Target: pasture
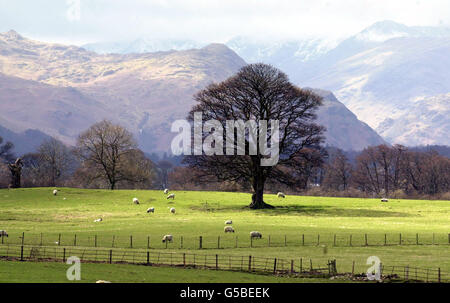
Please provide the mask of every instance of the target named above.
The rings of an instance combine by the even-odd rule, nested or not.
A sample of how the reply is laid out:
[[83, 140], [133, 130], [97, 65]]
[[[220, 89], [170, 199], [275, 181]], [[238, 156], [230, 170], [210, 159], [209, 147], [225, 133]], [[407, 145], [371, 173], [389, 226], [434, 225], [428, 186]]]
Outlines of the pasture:
[[[354, 261], [356, 273], [367, 271], [366, 259], [370, 256], [378, 256], [385, 265], [406, 265], [430, 268], [440, 267], [443, 272], [450, 272], [450, 201], [404, 200], [390, 199], [388, 203], [383, 203], [378, 199], [288, 196], [284, 199], [271, 195], [265, 195], [265, 201], [277, 208], [264, 210], [251, 210], [245, 207], [250, 201], [251, 195], [246, 193], [204, 192], [175, 191], [175, 200], [167, 200], [163, 191], [131, 190], [89, 190], [62, 188], [55, 197], [51, 188], [0, 190], [0, 228], [8, 231], [9, 237], [3, 239], [5, 245], [10, 244], [43, 245], [105, 247], [144, 249], [171, 251], [200, 251], [212, 254], [231, 255], [247, 255], [311, 260], [315, 263], [325, 263], [331, 259], [336, 259], [338, 271], [351, 271]], [[232, 220], [235, 233], [224, 233], [224, 220]], [[255, 230], [262, 232], [263, 238], [250, 241], [249, 232]], [[174, 243], [161, 243], [162, 236], [167, 234], [174, 235]], [[146, 209], [155, 206], [155, 213], [147, 214]], [[133, 204], [133, 197], [139, 198], [140, 205]], [[177, 208], [175, 215], [168, 212], [171, 207]], [[202, 236], [202, 250], [199, 250], [199, 236]], [[197, 274], [192, 274], [192, 282], [196, 281]], [[93, 222], [101, 217], [103, 222]], [[45, 270], [45, 266], [36, 267]]]

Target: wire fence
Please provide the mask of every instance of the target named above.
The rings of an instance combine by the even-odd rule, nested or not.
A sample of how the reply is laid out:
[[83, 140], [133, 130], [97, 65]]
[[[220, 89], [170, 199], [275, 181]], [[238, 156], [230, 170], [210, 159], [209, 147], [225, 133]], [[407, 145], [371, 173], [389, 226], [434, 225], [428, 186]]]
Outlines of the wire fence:
[[248, 235], [225, 234], [214, 236], [173, 235], [173, 242], [161, 242], [163, 235], [107, 235], [103, 234], [99, 235], [90, 233], [70, 234], [66, 233], [60, 234], [54, 233], [50, 234], [38, 233], [11, 232], [8, 237], [0, 237], [0, 243], [5, 244], [45, 246], [69, 246], [92, 247], [127, 248], [158, 249], [163, 248], [178, 249], [221, 249], [244, 248], [256, 248], [292, 246], [317, 246], [322, 245], [338, 247], [388, 246], [407, 245], [450, 245], [450, 234], [441, 233], [419, 234], [406, 233], [364, 234], [314, 234], [264, 235], [262, 239], [252, 238]]
[[[261, 257], [249, 255], [245, 256], [210, 254], [204, 254], [142, 250], [93, 248], [66, 247], [27, 246], [11, 245], [2, 245], [0, 249], [0, 259], [27, 261], [60, 261], [65, 262], [70, 256], [76, 256], [83, 262], [93, 262], [115, 264], [125, 263], [152, 266], [171, 266], [183, 268], [193, 268], [236, 271], [245, 272], [295, 276], [302, 277], [321, 277], [346, 276], [355, 277], [354, 273], [338, 272], [336, 260], [328, 260], [326, 264], [317, 263], [310, 259], [299, 258], [291, 259]], [[436, 269], [396, 265], [392, 266], [381, 264], [381, 276], [393, 279], [415, 282], [427, 282], [450, 283], [450, 273], [441, 271], [440, 267]]]

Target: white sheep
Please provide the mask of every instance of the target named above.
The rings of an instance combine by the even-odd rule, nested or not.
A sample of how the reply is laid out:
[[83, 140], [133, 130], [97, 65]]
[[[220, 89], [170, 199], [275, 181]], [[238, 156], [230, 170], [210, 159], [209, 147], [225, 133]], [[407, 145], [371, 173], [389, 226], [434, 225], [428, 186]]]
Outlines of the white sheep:
[[56, 196], [58, 192], [58, 190], [56, 189], [54, 190], [53, 191], [53, 195]]
[[388, 202], [388, 199], [387, 198], [383, 198], [382, 197], [381, 202]]
[[168, 242], [172, 242], [173, 240], [173, 236], [171, 235], [166, 235], [162, 238], [162, 242], [165, 243], [166, 241]]
[[224, 228], [224, 232], [226, 233], [230, 232], [234, 233], [235, 231], [232, 226], [225, 226]]
[[94, 222], [101, 222], [102, 220], [102, 218], [97, 218], [99, 219], [95, 219]]
[[232, 220], [227, 220], [226, 222], [225, 220], [225, 225], [227, 225], [232, 224]]
[[278, 192], [277, 195], [278, 198], [285, 198], [285, 194], [282, 192]]
[[6, 230], [0, 230], [0, 237], [6, 237], [4, 236], [8, 237], [8, 232], [7, 234]]
[[97, 280], [96, 283], [112, 283], [110, 281], [102, 280]]
[[176, 211], [175, 208], [171, 207], [173, 208], [170, 208], [170, 212], [173, 214], [175, 214]]
[[167, 199], [174, 199], [175, 198], [175, 194], [173, 192], [171, 195], [170, 193], [167, 197]]
[[133, 203], [138, 205], [139, 204], [140, 204], [139, 200], [137, 198], [133, 198]]
[[250, 237], [253, 238], [262, 238], [262, 234], [260, 232], [256, 231], [251, 231], [250, 233]]
[[165, 188], [167, 189], [164, 189], [164, 194], [168, 194], [169, 193], [169, 189]]
[[156, 208], [152, 207], [147, 209], [147, 213], [154, 213], [155, 209]]

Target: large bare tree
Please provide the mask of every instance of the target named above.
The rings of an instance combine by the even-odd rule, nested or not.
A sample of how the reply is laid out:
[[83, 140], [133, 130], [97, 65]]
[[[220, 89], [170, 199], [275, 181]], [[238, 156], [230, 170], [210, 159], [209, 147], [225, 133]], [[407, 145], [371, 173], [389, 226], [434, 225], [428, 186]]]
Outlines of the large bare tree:
[[101, 179], [107, 181], [110, 189], [115, 189], [119, 182], [132, 183], [143, 182], [143, 180], [150, 176], [150, 164], [141, 162], [148, 161], [137, 148], [137, 145], [131, 133], [119, 125], [115, 125], [109, 121], [104, 120], [93, 125], [79, 136], [77, 143], [76, 153], [83, 161], [82, 166], [88, 174], [86, 176], [92, 180]]
[[[202, 112], [203, 122], [213, 119], [219, 121], [223, 129], [227, 131], [223, 138], [224, 146], [223, 155], [207, 155], [207, 154], [187, 156], [185, 160], [189, 165], [201, 171], [206, 179], [215, 180], [249, 182], [253, 189], [252, 201], [249, 207], [253, 209], [271, 208], [263, 201], [264, 187], [267, 180], [275, 180], [294, 187], [299, 180], [299, 168], [304, 167], [309, 158], [304, 156], [305, 149], [317, 148], [323, 140], [324, 127], [318, 125], [314, 123], [316, 116], [315, 111], [321, 103], [321, 97], [308, 90], [301, 89], [290, 83], [287, 76], [279, 70], [269, 65], [263, 64], [252, 64], [242, 67], [237, 74], [220, 83], [210, 85], [195, 95], [196, 104], [192, 109], [188, 117], [189, 121], [194, 122], [195, 112]], [[261, 160], [268, 158], [260, 148], [259, 139], [256, 145], [257, 151], [254, 155], [249, 152], [250, 145], [249, 132], [245, 134], [245, 155], [238, 155], [239, 149], [236, 129], [227, 129], [227, 120], [255, 121], [257, 126], [262, 121], [274, 120], [279, 122], [279, 160], [276, 166], [261, 166]], [[229, 155], [226, 151], [227, 140], [233, 143], [231, 149], [235, 151], [234, 155]], [[270, 129], [267, 141], [271, 140]], [[204, 138], [210, 134], [204, 133]]]

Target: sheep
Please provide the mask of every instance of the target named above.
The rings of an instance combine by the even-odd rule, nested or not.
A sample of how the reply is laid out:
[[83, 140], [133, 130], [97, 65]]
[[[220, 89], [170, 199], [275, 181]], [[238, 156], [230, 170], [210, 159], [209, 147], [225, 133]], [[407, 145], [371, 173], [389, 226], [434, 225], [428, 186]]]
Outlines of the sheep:
[[54, 190], [53, 191], [53, 195], [56, 196], [58, 192], [58, 190], [56, 189]]
[[164, 189], [164, 194], [168, 194], [169, 192], [169, 190], [168, 189]]
[[172, 242], [173, 240], [173, 236], [171, 235], [166, 235], [162, 238], [162, 242], [165, 243], [166, 241], [168, 242]]
[[176, 211], [175, 208], [171, 207], [173, 208], [170, 208], [170, 212], [174, 214], [175, 214]]
[[175, 194], [173, 192], [171, 195], [170, 193], [167, 197], [167, 199], [174, 199], [175, 198]]
[[147, 209], [147, 213], [154, 213], [155, 209], [156, 208], [152, 207]]
[[140, 204], [139, 200], [137, 198], [133, 198], [133, 203], [138, 205], [139, 204]]
[[0, 237], [6, 237], [4, 236], [8, 237], [8, 232], [7, 234], [6, 230], [0, 230]]
[[232, 220], [227, 220], [226, 222], [225, 220], [225, 225], [227, 225], [232, 224]]
[[101, 222], [102, 220], [102, 218], [97, 218], [99, 219], [95, 219], [94, 222]]
[[388, 202], [388, 199], [387, 198], [383, 198], [382, 197], [381, 202]]
[[232, 226], [225, 226], [224, 228], [224, 232], [226, 233], [230, 232], [234, 233], [235, 231]]
[[278, 198], [285, 198], [285, 194], [281, 192], [278, 192], [277, 195]]
[[110, 281], [102, 280], [97, 280], [96, 283], [112, 283]]
[[250, 233], [250, 237], [253, 238], [262, 238], [262, 234], [260, 232], [256, 231], [251, 231]]

